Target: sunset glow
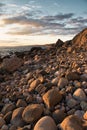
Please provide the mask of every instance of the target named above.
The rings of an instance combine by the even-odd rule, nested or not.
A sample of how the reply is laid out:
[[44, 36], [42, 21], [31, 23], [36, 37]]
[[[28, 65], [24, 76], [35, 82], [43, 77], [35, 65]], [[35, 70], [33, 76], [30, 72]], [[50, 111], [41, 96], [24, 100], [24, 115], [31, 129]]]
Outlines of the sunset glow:
[[[43, 2], [42, 0], [6, 0], [2, 1], [0, 0], [0, 46], [14, 46], [38, 44], [47, 44], [56, 42], [59, 38], [63, 40], [63, 41], [68, 40], [73, 38], [73, 36], [84, 28], [87, 27], [87, 14], [86, 10], [87, 6], [87, 1], [85, 0], [80, 0], [82, 1], [77, 0], [77, 1], [74, 0], [73, 2], [69, 0], [61, 0], [61, 2], [58, 0], [47, 0]], [[79, 1], [79, 6], [78, 4]]]

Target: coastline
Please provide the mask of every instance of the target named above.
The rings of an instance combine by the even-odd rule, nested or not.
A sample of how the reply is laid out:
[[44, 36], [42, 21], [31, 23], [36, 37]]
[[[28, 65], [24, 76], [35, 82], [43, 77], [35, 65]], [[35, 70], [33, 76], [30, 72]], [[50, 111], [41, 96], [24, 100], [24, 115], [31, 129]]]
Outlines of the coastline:
[[45, 47], [52, 45], [50, 44], [48, 45], [35, 45], [29, 46], [31, 45], [27, 46], [28, 45], [24, 46], [16, 46], [12, 47], [14, 46], [9, 47], [5, 46], [7, 47], [2, 46], [1, 48], [0, 46], [0, 56], [3, 57], [9, 55], [13, 53], [14, 54], [16, 52], [21, 52], [30, 51], [31, 48], [36, 47], [47, 48]]

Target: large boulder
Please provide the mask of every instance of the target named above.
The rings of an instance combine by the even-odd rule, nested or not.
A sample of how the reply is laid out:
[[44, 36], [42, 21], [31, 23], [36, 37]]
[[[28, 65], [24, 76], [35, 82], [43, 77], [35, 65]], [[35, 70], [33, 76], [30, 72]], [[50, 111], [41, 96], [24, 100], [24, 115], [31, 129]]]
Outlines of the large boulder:
[[24, 126], [25, 123], [22, 118], [22, 115], [24, 108], [22, 107], [15, 109], [12, 114], [11, 123], [12, 124], [16, 126]]
[[1, 65], [3, 69], [8, 70], [6, 71], [12, 72], [19, 68], [21, 65], [22, 67], [23, 61], [23, 60], [15, 56], [14, 56], [10, 58], [7, 58], [3, 59], [2, 65]]
[[60, 128], [63, 130], [83, 130], [83, 126], [81, 125], [83, 125], [81, 120], [76, 116], [75, 115], [71, 115], [67, 117], [66, 117], [60, 125]]
[[53, 107], [58, 103], [60, 102], [62, 98], [62, 94], [56, 89], [52, 89], [48, 91], [43, 95], [44, 104], [45, 103], [48, 108], [52, 108]]
[[36, 123], [36, 124], [34, 128], [34, 130], [57, 130], [57, 129], [56, 125], [54, 121], [51, 117], [47, 116], [43, 117]]
[[28, 105], [24, 110], [22, 114], [22, 116], [23, 120], [27, 123], [30, 123], [35, 121], [40, 118], [43, 111], [43, 106], [42, 106], [39, 104], [30, 104], [32, 105]]

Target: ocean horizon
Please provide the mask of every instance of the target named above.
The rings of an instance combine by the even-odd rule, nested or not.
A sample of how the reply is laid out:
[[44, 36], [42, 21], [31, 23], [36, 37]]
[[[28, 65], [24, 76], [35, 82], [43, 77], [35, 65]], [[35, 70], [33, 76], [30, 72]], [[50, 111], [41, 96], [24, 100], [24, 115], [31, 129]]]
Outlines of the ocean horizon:
[[0, 56], [3, 57], [7, 55], [10, 55], [10, 53], [19, 52], [28, 51], [33, 47], [40, 47], [45, 48], [46, 45], [31, 45], [33, 46], [29, 45], [24, 45], [26, 46], [8, 46], [10, 47], [7, 46], [3, 47], [5, 46], [0, 46]]

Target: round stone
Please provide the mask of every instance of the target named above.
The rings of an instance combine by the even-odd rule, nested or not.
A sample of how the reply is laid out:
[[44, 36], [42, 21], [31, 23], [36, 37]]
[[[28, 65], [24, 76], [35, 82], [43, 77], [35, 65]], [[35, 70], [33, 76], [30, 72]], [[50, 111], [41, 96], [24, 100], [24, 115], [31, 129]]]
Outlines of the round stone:
[[36, 124], [34, 128], [34, 130], [57, 130], [57, 127], [54, 121], [51, 117], [47, 116], [45, 116], [41, 118]]
[[86, 100], [86, 95], [84, 91], [80, 88], [78, 88], [78, 90], [77, 88], [73, 94], [73, 97], [76, 99], [80, 101], [82, 101]]
[[48, 91], [43, 95], [44, 104], [45, 103], [48, 108], [54, 107], [55, 105], [61, 101], [62, 97], [61, 93], [56, 89], [52, 89]]
[[32, 105], [28, 105], [24, 110], [22, 114], [22, 117], [25, 122], [30, 123], [35, 121], [40, 118], [43, 111], [43, 106], [42, 106], [39, 104], [30, 104]]
[[83, 130], [82, 123], [82, 122], [78, 117], [74, 115], [69, 115], [71, 116], [66, 117], [60, 125], [60, 128], [63, 130]]
[[22, 107], [15, 109], [12, 114], [11, 123], [16, 126], [24, 126], [24, 122], [22, 118], [22, 115], [24, 108]]

